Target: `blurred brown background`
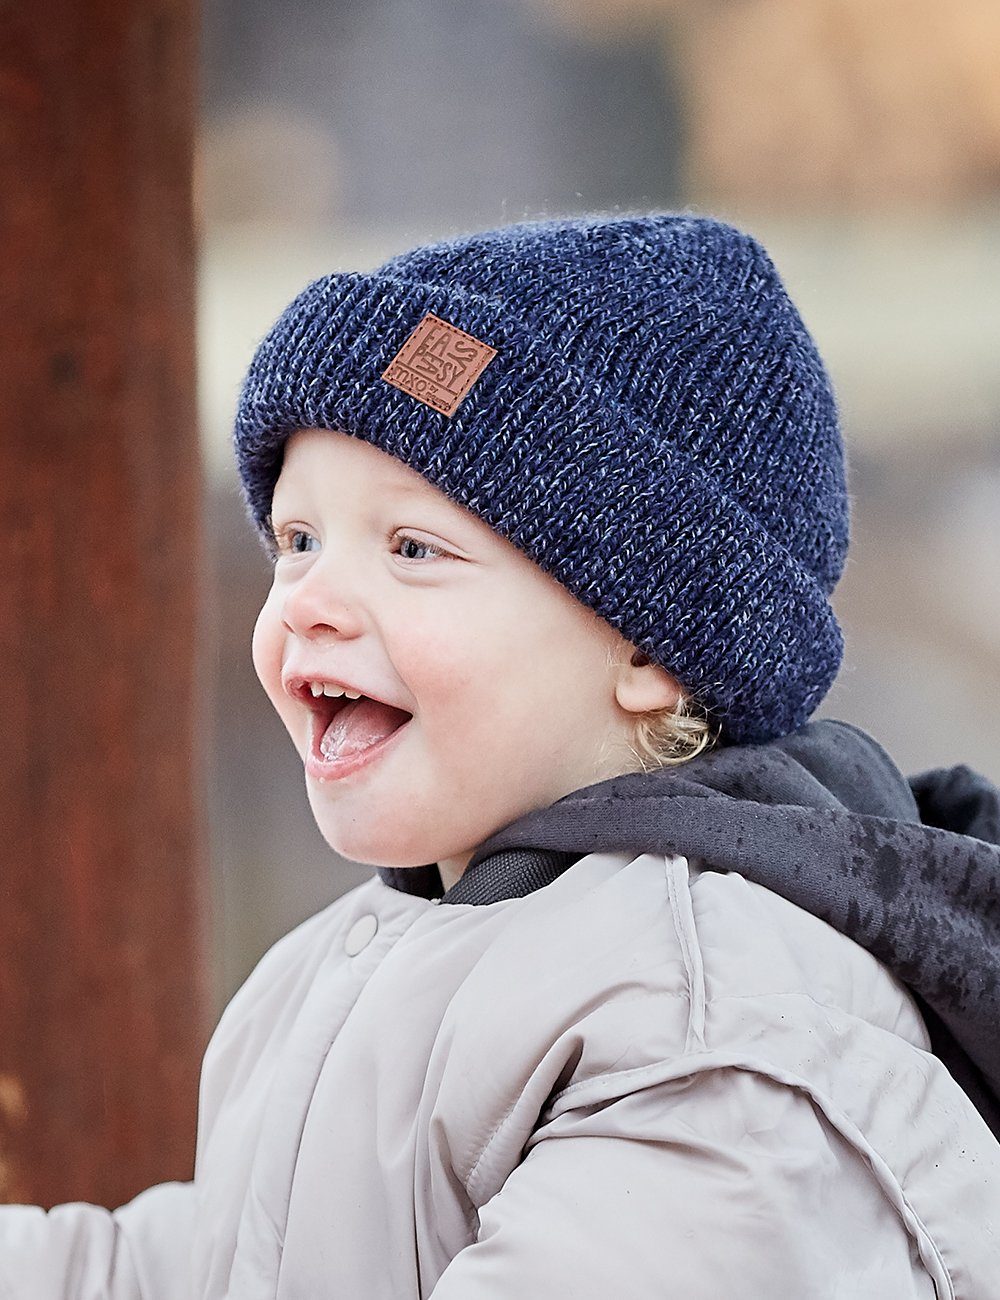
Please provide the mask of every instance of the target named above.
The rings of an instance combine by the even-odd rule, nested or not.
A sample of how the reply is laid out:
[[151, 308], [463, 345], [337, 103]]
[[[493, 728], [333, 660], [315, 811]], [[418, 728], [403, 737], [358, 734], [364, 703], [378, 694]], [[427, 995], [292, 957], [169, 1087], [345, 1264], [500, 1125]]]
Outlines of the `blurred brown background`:
[[336, 859], [311, 825], [299, 762], [252, 674], [248, 642], [269, 569], [243, 519], [228, 441], [239, 381], [254, 346], [286, 301], [310, 278], [335, 269], [365, 269], [414, 242], [525, 218], [603, 211], [686, 207], [734, 221], [767, 246], [827, 361], [841, 402], [855, 510], [851, 560], [835, 601], [849, 641], [845, 665], [820, 714], [844, 717], [874, 733], [907, 772], [963, 761], [1000, 779], [1000, 366], [1000, 8], [994, 0], [625, 0], [282, 0], [209, 0], [203, 10], [202, 109], [197, 155], [200, 405], [208, 506], [204, 601], [207, 776], [216, 885], [217, 1003], [221, 1005], [271, 940], [369, 872]]

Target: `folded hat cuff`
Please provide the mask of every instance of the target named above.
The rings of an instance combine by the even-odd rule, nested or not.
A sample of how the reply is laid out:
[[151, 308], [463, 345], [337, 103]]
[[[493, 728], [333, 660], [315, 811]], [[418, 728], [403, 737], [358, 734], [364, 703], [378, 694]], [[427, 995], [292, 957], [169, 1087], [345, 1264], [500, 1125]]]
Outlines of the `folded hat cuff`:
[[[332, 275], [312, 283], [293, 301], [262, 343], [247, 374], [236, 423], [236, 453], [250, 515], [263, 532], [287, 436], [297, 428], [332, 428], [357, 436], [401, 460], [516, 546], [593, 611], [670, 672], [709, 706], [729, 741], [756, 744], [802, 726], [829, 688], [842, 659], [842, 635], [824, 590], [790, 553], [672, 441], [670, 431], [645, 429], [628, 410], [603, 398], [600, 373], [585, 373], [514, 319], [507, 304], [447, 286], [351, 272]], [[380, 377], [428, 311], [497, 350], [450, 417]]]

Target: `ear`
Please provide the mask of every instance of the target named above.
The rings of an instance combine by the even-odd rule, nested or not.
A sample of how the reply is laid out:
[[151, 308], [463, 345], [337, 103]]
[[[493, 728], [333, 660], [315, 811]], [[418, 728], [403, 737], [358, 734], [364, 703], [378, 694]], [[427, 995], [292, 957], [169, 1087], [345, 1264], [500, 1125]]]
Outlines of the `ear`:
[[618, 704], [628, 712], [639, 713], [667, 708], [675, 709], [683, 694], [683, 688], [676, 678], [659, 665], [651, 662], [643, 652], [635, 650], [630, 657], [617, 666], [615, 678], [615, 693]]

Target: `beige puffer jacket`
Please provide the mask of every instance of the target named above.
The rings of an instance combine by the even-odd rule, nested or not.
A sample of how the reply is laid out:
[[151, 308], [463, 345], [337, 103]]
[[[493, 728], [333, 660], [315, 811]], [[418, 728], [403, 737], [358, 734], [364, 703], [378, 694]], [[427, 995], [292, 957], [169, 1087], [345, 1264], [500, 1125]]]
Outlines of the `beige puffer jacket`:
[[437, 904], [371, 880], [299, 927], [270, 950], [225, 1012], [205, 1058], [195, 1181], [153, 1188], [113, 1214], [90, 1206], [0, 1209], [0, 1297], [28, 1300], [518, 1300], [522, 1297], [871, 1300], [1000, 1299], [1000, 1146], [929, 1046], [911, 995], [872, 956], [820, 920], [745, 878], [663, 855], [592, 854], [528, 897], [479, 906]]

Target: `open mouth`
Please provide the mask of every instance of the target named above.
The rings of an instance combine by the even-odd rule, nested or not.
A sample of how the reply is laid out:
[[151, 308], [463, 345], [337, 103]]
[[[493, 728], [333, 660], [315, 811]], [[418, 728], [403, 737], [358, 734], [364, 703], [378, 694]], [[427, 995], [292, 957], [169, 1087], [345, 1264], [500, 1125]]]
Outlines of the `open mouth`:
[[311, 739], [308, 767], [326, 780], [335, 775], [344, 775], [374, 758], [413, 717], [409, 712], [364, 695], [356, 699], [343, 697], [313, 696], [307, 685], [296, 692], [308, 706], [312, 715]]

